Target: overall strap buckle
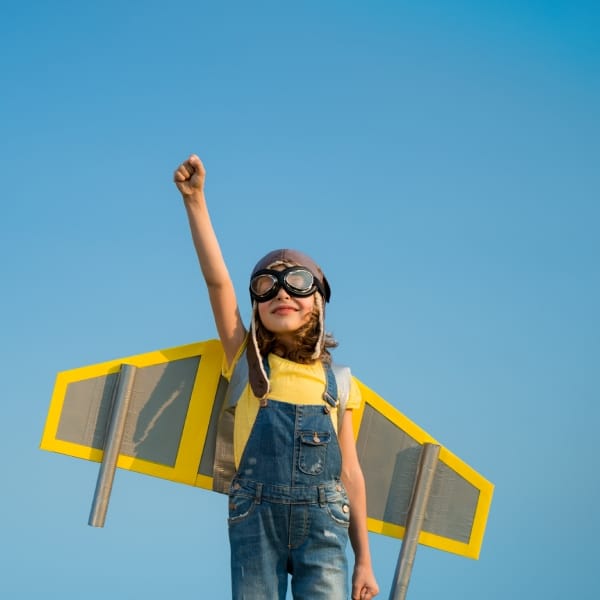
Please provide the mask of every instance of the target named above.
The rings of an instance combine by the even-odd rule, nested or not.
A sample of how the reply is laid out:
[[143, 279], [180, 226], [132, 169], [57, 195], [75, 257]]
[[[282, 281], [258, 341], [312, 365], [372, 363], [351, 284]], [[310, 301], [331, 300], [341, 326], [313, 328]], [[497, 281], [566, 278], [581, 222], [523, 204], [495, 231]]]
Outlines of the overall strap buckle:
[[262, 499], [263, 483], [258, 482], [256, 485], [255, 496], [255, 502], [256, 504], [260, 504]]

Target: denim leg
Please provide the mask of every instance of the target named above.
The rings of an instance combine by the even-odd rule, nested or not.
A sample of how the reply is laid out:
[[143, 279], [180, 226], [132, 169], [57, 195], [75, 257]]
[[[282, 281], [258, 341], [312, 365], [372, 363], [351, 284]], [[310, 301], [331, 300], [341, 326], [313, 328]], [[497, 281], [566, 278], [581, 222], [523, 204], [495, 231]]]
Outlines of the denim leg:
[[[291, 550], [292, 591], [294, 600], [346, 600], [348, 596], [348, 567], [346, 553], [346, 547], [348, 539], [348, 521], [343, 518], [347, 516], [334, 505], [323, 506], [314, 505], [292, 506], [292, 524], [303, 520], [306, 524], [305, 534], [302, 542]], [[299, 514], [304, 511], [304, 518]], [[295, 534], [300, 532], [298, 527]]]
[[286, 596], [288, 575], [287, 570], [287, 522], [289, 514], [289, 505], [271, 504], [266, 502], [256, 503], [255, 499], [241, 496], [230, 496], [229, 534], [231, 553], [231, 579], [233, 600], [285, 600]]

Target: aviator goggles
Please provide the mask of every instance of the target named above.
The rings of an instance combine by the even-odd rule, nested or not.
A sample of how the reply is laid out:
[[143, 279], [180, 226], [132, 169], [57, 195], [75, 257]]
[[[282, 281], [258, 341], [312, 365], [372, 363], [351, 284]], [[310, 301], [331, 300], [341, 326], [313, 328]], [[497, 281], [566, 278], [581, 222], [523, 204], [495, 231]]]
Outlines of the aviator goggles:
[[311, 295], [318, 290], [324, 297], [324, 291], [321, 282], [307, 269], [303, 267], [295, 266], [283, 270], [263, 269], [256, 272], [252, 277], [250, 283], [250, 292], [252, 299], [258, 302], [265, 302], [275, 297], [282, 286], [289, 295], [297, 297], [306, 297]]

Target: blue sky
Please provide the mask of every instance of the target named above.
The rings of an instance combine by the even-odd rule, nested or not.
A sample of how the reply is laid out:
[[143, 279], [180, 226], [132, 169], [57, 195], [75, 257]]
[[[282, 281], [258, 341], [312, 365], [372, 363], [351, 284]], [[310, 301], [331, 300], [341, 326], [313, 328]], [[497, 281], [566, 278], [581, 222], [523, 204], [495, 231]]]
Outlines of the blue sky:
[[[57, 371], [215, 337], [215, 331], [179, 197], [171, 182], [173, 168], [193, 150], [202, 156], [208, 172], [207, 192], [215, 226], [242, 300], [250, 267], [267, 249], [296, 246], [315, 256], [333, 286], [327, 325], [340, 342], [335, 358], [496, 486], [481, 557], [474, 561], [420, 546], [407, 596], [418, 599], [595, 598], [600, 464], [594, 442], [600, 422], [598, 375], [600, 362], [599, 208], [600, 192], [600, 11], [592, 2], [316, 2], [194, 3], [134, 2], [5, 2], [0, 10], [0, 253], [3, 395], [0, 443], [3, 476], [0, 596], [9, 598], [122, 599], [229, 597], [226, 500], [219, 495], [128, 472], [117, 473], [105, 529], [89, 528], [87, 520], [98, 469], [94, 463], [43, 452], [38, 447]], [[401, 542], [373, 534], [370, 543], [383, 598], [389, 594]]]

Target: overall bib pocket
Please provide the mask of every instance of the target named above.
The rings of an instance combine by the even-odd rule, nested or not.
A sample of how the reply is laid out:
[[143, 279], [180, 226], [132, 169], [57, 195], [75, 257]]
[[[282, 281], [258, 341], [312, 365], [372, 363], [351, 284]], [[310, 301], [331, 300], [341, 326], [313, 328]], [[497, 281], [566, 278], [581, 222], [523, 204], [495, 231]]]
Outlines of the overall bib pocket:
[[301, 431], [299, 437], [301, 442], [299, 445], [299, 455], [298, 468], [304, 473], [310, 475], [315, 475], [319, 474], [323, 471], [325, 464], [327, 448], [331, 438], [330, 432], [307, 431]]

